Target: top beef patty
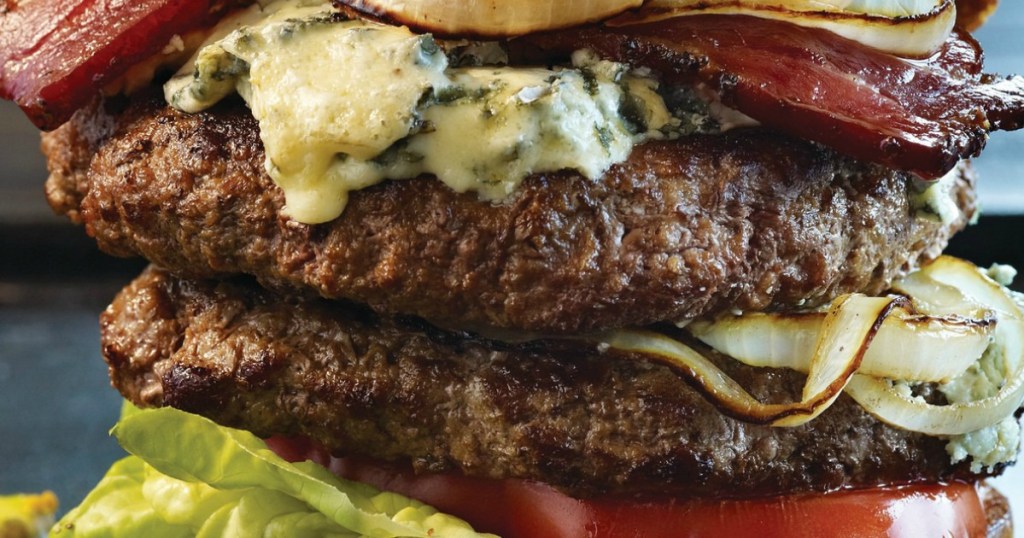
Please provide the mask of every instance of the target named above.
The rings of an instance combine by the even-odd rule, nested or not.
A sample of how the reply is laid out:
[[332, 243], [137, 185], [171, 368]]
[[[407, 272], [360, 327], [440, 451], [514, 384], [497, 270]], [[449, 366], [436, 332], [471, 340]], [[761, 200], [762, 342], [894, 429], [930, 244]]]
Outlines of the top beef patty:
[[844, 292], [882, 292], [894, 277], [938, 254], [948, 240], [974, 214], [972, 181], [961, 174], [949, 195], [963, 212], [952, 224], [943, 225], [914, 208], [912, 181], [904, 174], [844, 158], [828, 150], [760, 128], [642, 145], [597, 183], [570, 172], [535, 175], [504, 204], [494, 205], [427, 179], [388, 182], [354, 193], [342, 217], [322, 225], [303, 225], [282, 216], [283, 196], [265, 173], [257, 123], [239, 102], [223, 104], [208, 112], [188, 116], [169, 108], [152, 95], [125, 103], [107, 102], [79, 112], [71, 122], [43, 138], [51, 173], [46, 189], [53, 208], [84, 224], [103, 249], [115, 255], [141, 255], [185, 277], [213, 277], [248, 272], [269, 287], [313, 290], [323, 296], [363, 302], [382, 312], [418, 315], [440, 325], [464, 328], [493, 327], [562, 332], [635, 325], [711, 315], [728, 310], [762, 310], [823, 303]]

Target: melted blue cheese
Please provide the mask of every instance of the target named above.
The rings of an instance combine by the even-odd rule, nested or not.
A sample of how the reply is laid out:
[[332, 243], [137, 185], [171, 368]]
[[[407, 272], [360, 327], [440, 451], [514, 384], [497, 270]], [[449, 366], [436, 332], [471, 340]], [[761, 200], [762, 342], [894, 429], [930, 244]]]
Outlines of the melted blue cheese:
[[[954, 465], [970, 458], [972, 472], [978, 473], [985, 469], [993, 470], [998, 465], [1015, 461], [1021, 444], [1021, 426], [1016, 417], [1010, 416], [992, 425], [970, 433], [953, 436], [948, 441], [946, 449]], [[944, 394], [950, 403], [962, 403], [981, 400], [995, 396], [1006, 382], [1006, 372], [1013, 369], [1005, 363], [1005, 354], [998, 349], [997, 344], [993, 343], [980, 360], [955, 380], [939, 386], [939, 390]]]
[[963, 215], [952, 193], [958, 179], [963, 172], [962, 167], [958, 166], [938, 180], [929, 182], [920, 190], [912, 195], [910, 201], [918, 216], [938, 221], [944, 226], [950, 225]]
[[256, 22], [229, 22], [237, 29], [201, 49], [188, 71], [172, 79], [164, 89], [170, 105], [189, 112], [205, 109], [235, 90], [244, 98], [259, 122], [268, 173], [286, 194], [286, 214], [299, 222], [316, 223], [332, 220], [343, 212], [349, 192], [389, 179], [406, 179], [429, 173], [458, 192], [475, 191], [484, 199], [498, 201], [510, 195], [529, 174], [573, 168], [592, 180], [600, 177], [610, 166], [627, 158], [634, 144], [669, 131], [678, 123], [668, 111], [653, 80], [582, 52], [574, 56], [575, 68], [558, 70], [497, 67], [450, 68], [447, 58], [430, 36], [416, 35], [406, 29], [333, 18], [329, 5], [305, 6], [293, 0], [264, 9], [265, 18]]

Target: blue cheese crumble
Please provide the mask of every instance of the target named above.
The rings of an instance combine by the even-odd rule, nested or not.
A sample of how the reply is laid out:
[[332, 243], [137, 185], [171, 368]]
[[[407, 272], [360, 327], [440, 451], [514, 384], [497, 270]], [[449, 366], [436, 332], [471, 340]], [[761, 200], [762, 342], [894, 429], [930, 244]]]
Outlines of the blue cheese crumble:
[[574, 55], [572, 68], [451, 67], [444, 51], [429, 35], [417, 35], [404, 28], [339, 18], [329, 4], [286, 0], [263, 7], [254, 7], [222, 25], [231, 31], [202, 47], [192, 63], [164, 86], [169, 104], [186, 112], [199, 112], [235, 91], [246, 101], [258, 122], [266, 153], [265, 169], [286, 195], [285, 213], [300, 223], [322, 223], [341, 215], [350, 192], [390, 179], [408, 179], [429, 173], [457, 192], [475, 191], [484, 200], [503, 201], [530, 174], [572, 169], [593, 180], [627, 158], [636, 143], [667, 136], [681, 123], [670, 113], [651, 76], [621, 64], [601, 60], [584, 50]]

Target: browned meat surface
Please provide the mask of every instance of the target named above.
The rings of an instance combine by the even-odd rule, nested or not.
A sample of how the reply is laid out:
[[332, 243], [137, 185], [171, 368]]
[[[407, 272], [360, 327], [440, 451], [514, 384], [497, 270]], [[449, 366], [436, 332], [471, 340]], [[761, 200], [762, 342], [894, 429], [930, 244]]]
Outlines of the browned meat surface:
[[[608, 352], [601, 354], [590, 344], [555, 342], [509, 345], [441, 331], [416, 322], [397, 321], [337, 302], [281, 296], [246, 281], [181, 281], [152, 268], [118, 296], [102, 318], [102, 343], [115, 386], [130, 400], [145, 406], [171, 405], [262, 434], [301, 434], [316, 439], [336, 453], [410, 462], [419, 470], [459, 470], [474, 476], [536, 478], [581, 495], [597, 493], [751, 496], [776, 493], [947, 479], [967, 475], [964, 466], [952, 468], [942, 440], [887, 427], [872, 418], [845, 396], [819, 418], [800, 428], [775, 428], [746, 424], [724, 416], [667, 368]], [[772, 400], [799, 398], [803, 377], [792, 372], [750, 368], [728, 359], [718, 361], [759, 399]]]
[[[302, 225], [279, 215], [284, 198], [263, 170], [263, 152], [256, 124], [242, 104], [229, 104], [207, 113], [186, 116], [144, 97], [120, 112], [98, 108], [78, 114], [70, 123], [44, 138], [52, 172], [47, 191], [55, 209], [83, 222], [105, 251], [122, 256], [139, 254], [180, 274], [200, 278], [248, 272], [270, 287], [314, 290], [323, 296], [367, 303], [377, 311], [421, 316], [439, 325], [464, 328], [489, 326], [549, 331], [571, 331], [634, 325], [708, 315], [734, 309], [755, 310], [824, 302], [843, 292], [884, 290], [893, 277], [938, 253], [966, 218], [946, 227], [918, 214], [909, 202], [912, 188], [904, 175], [842, 158], [827, 150], [765, 130], [755, 129], [644, 145], [597, 183], [568, 172], [535, 176], [505, 204], [496, 206], [427, 179], [390, 182], [355, 193], [342, 217], [325, 225]], [[968, 215], [973, 214], [973, 186], [962, 177], [951, 194]], [[102, 140], [94, 134], [104, 129], [113, 134]]]

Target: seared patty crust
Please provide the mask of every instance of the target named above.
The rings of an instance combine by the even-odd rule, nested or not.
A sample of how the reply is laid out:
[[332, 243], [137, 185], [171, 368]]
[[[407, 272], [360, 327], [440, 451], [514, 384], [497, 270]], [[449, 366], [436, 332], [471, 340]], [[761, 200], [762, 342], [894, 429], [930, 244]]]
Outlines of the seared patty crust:
[[188, 116], [167, 107], [157, 95], [95, 105], [43, 139], [51, 173], [46, 192], [54, 209], [82, 223], [105, 251], [122, 256], [140, 255], [178, 274], [198, 278], [250, 273], [267, 287], [301, 290], [364, 303], [380, 312], [417, 315], [439, 325], [458, 328], [489, 327], [564, 332], [639, 325], [713, 315], [726, 311], [776, 309], [824, 303], [845, 292], [882, 292], [894, 277], [936, 256], [974, 212], [973, 181], [962, 173], [950, 195], [963, 214], [947, 226], [913, 208], [911, 180], [904, 174], [844, 158], [824, 148], [763, 129], [734, 130], [725, 134], [646, 143], [597, 182], [569, 172], [534, 175], [504, 204], [481, 201], [473, 193], [459, 194], [429, 178], [388, 182], [353, 193], [343, 216], [327, 224], [303, 225], [282, 216], [283, 195], [266, 174], [257, 123], [240, 101], [227, 102], [210, 111]]
[[[412, 464], [419, 471], [459, 471], [472, 476], [540, 480], [580, 496], [598, 494], [720, 497], [752, 496], [945, 480], [971, 477], [964, 463], [953, 467], [940, 439], [889, 427], [875, 420], [845, 395], [808, 426], [775, 429], [729, 419], [667, 367], [578, 340], [507, 344], [437, 329], [416, 320], [382, 317], [363, 307], [319, 299], [304, 299], [267, 291], [250, 281], [183, 281], [152, 267], [120, 294], [102, 316], [102, 346], [114, 384], [126, 398], [142, 406], [172, 406], [263, 435], [305, 435], [337, 454]], [[752, 368], [727, 358], [711, 355], [728, 373], [764, 402], [799, 399], [804, 376], [790, 371]]]

